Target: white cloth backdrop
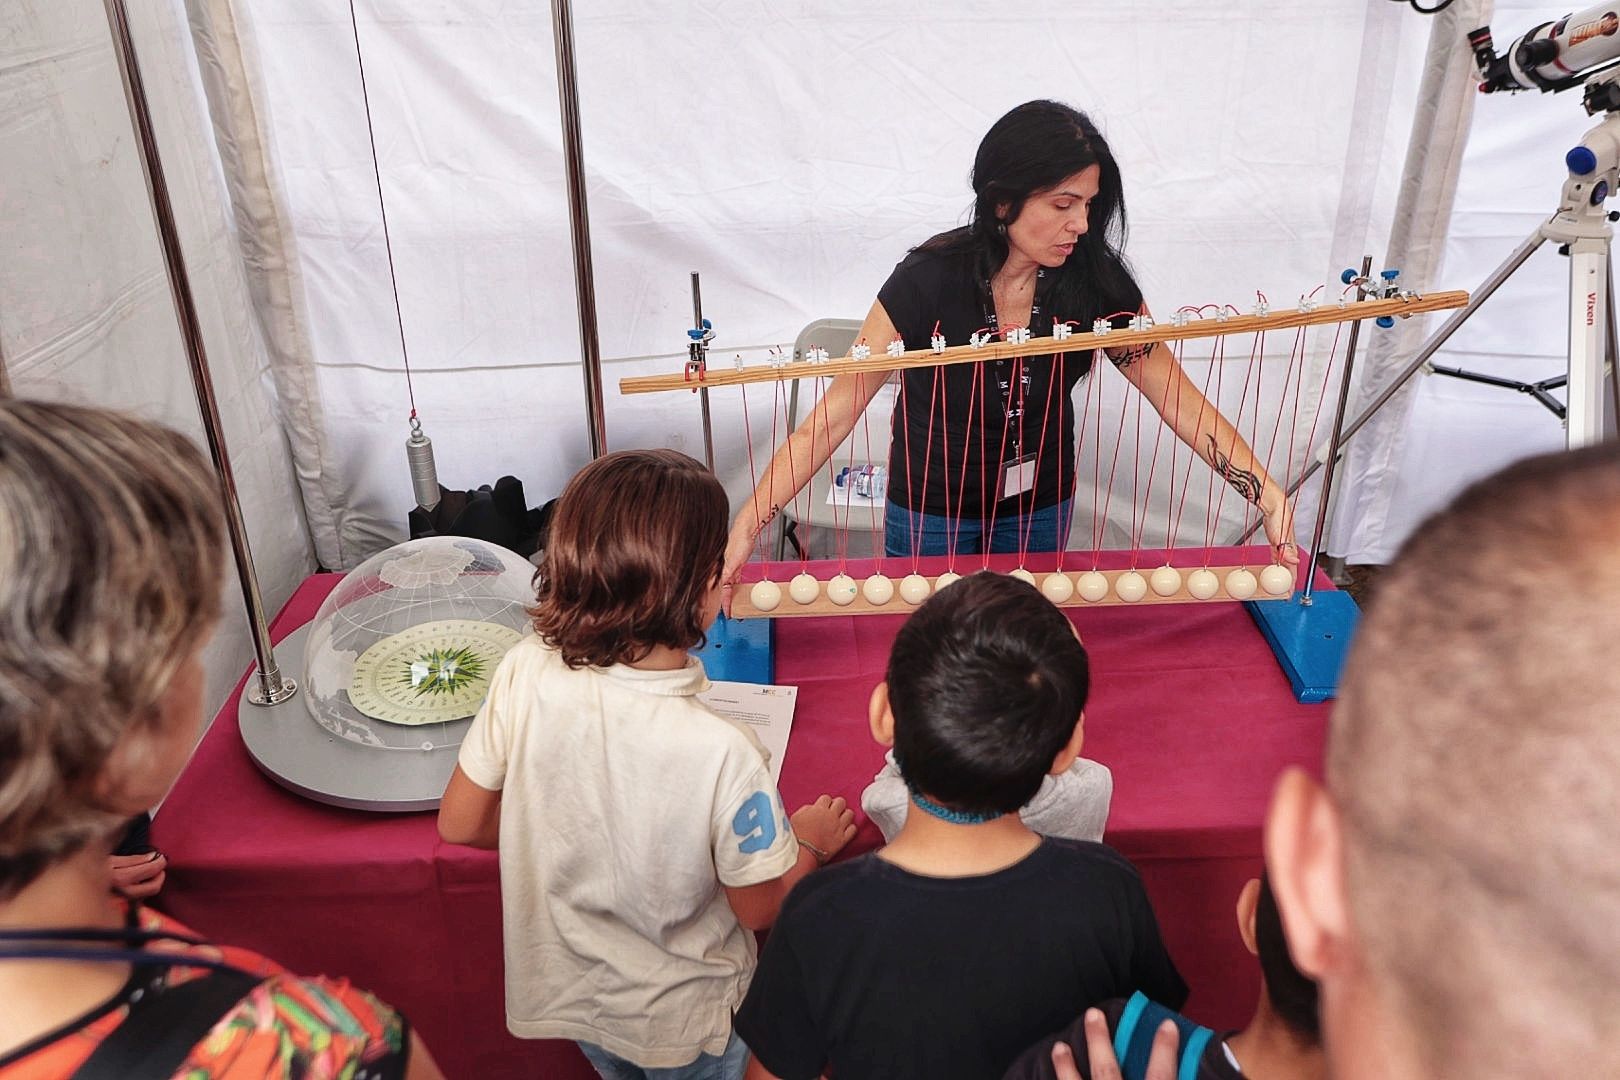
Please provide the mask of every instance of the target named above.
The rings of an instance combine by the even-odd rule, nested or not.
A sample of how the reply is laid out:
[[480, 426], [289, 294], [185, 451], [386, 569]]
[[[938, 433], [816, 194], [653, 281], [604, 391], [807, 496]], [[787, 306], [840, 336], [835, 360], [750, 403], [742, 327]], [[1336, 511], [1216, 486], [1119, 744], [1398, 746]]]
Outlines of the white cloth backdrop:
[[[719, 361], [787, 341], [814, 316], [859, 316], [906, 247], [963, 219], [972, 151], [989, 122], [1019, 100], [1050, 95], [1093, 111], [1122, 161], [1132, 219], [1131, 254], [1152, 306], [1251, 299], [1258, 288], [1280, 305], [1388, 242], [1414, 115], [1445, 125], [1446, 109], [1417, 99], [1431, 21], [1386, 0], [1311, 3], [1048, 3], [896, 5], [670, 5], [604, 0], [574, 12], [612, 446], [671, 445], [700, 453], [696, 404], [687, 396], [620, 398], [620, 376], [677, 369], [689, 313], [687, 270], [702, 270]], [[408, 410], [348, 22], [343, 0], [170, 0], [132, 6], [267, 599], [275, 605], [310, 564], [302, 505], [322, 563], [342, 568], [401, 536], [410, 493], [402, 452]], [[358, 0], [419, 406], [450, 487], [520, 475], [535, 501], [553, 493], [587, 456], [548, 4]], [[99, 2], [18, 0], [0, 10], [0, 348], [19, 392], [123, 404], [196, 431], [196, 419]], [[1354, 558], [1384, 558], [1414, 521], [1459, 484], [1509, 457], [1562, 441], [1556, 421], [1520, 396], [1430, 377], [1419, 380], [1388, 466], [1349, 500], [1339, 551]], [[1589, 124], [1572, 95], [1483, 98], [1461, 164], [1449, 240], [1428, 287], [1472, 287], [1550, 210], [1562, 177], [1561, 154]], [[1537, 255], [1440, 356], [1443, 361], [1536, 379], [1562, 370], [1566, 263], [1549, 250]], [[716, 394], [718, 464], [735, 496], [749, 479], [738, 398]], [[1501, 43], [1559, 8], [1505, 1], [1492, 18]], [[249, 654], [236, 614], [227, 614], [216, 690]], [[765, 447], [766, 409], [754, 409], [755, 440]]]
[[[1565, 433], [1556, 417], [1525, 395], [1435, 375], [1418, 375], [1404, 399], [1393, 400], [1382, 417], [1358, 437], [1347, 478], [1349, 498], [1340, 503], [1334, 550], [1353, 563], [1386, 563], [1412, 528], [1468, 483], [1526, 455], [1563, 447]], [[1554, 211], [1566, 176], [1563, 156], [1595, 122], [1581, 108], [1579, 89], [1558, 94], [1485, 95], [1474, 104], [1471, 136], [1460, 164], [1454, 200], [1434, 287], [1473, 289]], [[1549, 243], [1533, 256], [1458, 332], [1434, 358], [1433, 363], [1534, 382], [1562, 373], [1567, 369], [1568, 263]], [[1571, 6], [1514, 0], [1497, 0], [1491, 22], [1499, 51], [1531, 27], [1566, 14]], [[1404, 367], [1420, 341], [1408, 337], [1410, 348], [1383, 368], [1386, 374]]]
[[[1122, 161], [1133, 225], [1129, 252], [1156, 309], [1216, 300], [1250, 305], [1258, 288], [1282, 305], [1385, 242], [1430, 21], [1383, 0], [1311, 3], [1005, 3], [762, 5], [728, 2], [682, 7], [616, 0], [576, 6], [575, 23], [611, 446], [670, 445], [701, 453], [696, 405], [687, 395], [625, 399], [614, 392], [621, 376], [678, 369], [689, 313], [688, 270], [703, 272], [705, 311], [718, 326], [717, 363], [787, 341], [812, 317], [864, 315], [885, 275], [910, 246], [964, 218], [973, 149], [993, 119], [1023, 99], [1052, 96], [1093, 111]], [[448, 487], [518, 475], [538, 502], [587, 458], [548, 4], [358, 0], [359, 19], [418, 405]], [[400, 536], [411, 496], [402, 453], [408, 407], [346, 3], [335, 0], [193, 0], [192, 7], [227, 13], [239, 38], [275, 215], [290, 237], [288, 267], [305, 337], [277, 354], [314, 372], [316, 414], [290, 413], [295, 445], [319, 445], [320, 489], [300, 465], [322, 560], [344, 566]], [[748, 481], [738, 396], [715, 394], [717, 463], [735, 497]], [[755, 443], [768, 450], [768, 409], [754, 408]], [[254, 251], [275, 248], [252, 234], [259, 211], [239, 215]], [[244, 136], [222, 124], [228, 161]], [[1227, 384], [1232, 409], [1242, 372]]]
[[[16, 394], [117, 406], [169, 423], [201, 441], [199, 420], [101, 0], [9, 0], [0, 6], [0, 347]], [[211, 368], [265, 599], [274, 611], [312, 566], [309, 540], [288, 462], [286, 437], [269, 389], [258, 321], [246, 290], [186, 26], [176, 2], [129, 4], [142, 66], [209, 352]], [[220, 701], [253, 655], [234, 571], [229, 571], [223, 620], [209, 652], [209, 701]], [[282, 656], [283, 666], [296, 672], [301, 659]]]

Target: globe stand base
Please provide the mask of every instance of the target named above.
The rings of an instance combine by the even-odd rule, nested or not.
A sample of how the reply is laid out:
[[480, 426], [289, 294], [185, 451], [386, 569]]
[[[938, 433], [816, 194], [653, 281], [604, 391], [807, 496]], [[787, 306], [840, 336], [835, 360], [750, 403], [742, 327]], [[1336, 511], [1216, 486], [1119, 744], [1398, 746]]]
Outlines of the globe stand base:
[[[460, 740], [429, 750], [404, 750], [377, 748], [346, 740], [322, 728], [311, 716], [302, 697], [267, 705], [251, 705], [246, 692], [240, 697], [237, 718], [242, 740], [252, 760], [270, 779], [291, 792], [320, 803], [352, 809], [379, 812], [406, 812], [436, 809], [456, 763]], [[277, 646], [285, 655], [304, 656], [311, 625], [307, 623], [284, 638]], [[249, 671], [248, 690], [257, 685], [257, 669]], [[470, 726], [471, 718], [454, 723]]]

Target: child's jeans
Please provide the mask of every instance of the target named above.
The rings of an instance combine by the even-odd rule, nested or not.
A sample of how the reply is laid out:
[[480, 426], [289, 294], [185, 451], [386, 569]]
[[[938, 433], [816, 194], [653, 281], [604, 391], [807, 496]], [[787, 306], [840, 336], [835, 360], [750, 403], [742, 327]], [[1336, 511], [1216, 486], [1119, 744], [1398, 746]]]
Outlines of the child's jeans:
[[582, 1041], [577, 1044], [590, 1063], [604, 1080], [742, 1080], [748, 1062], [748, 1048], [734, 1031], [722, 1055], [703, 1054], [689, 1064], [671, 1068], [641, 1068], [597, 1046]]

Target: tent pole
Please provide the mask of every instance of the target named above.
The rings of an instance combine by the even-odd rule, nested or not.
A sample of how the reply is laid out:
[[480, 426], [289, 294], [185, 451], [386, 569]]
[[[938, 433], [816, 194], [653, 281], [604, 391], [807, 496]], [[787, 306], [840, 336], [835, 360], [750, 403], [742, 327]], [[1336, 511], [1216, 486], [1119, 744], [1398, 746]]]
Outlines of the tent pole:
[[552, 0], [552, 13], [573, 254], [582, 363], [592, 458], [606, 453], [603, 386], [583, 159], [570, 0]]
[[209, 448], [219, 483], [221, 502], [251, 628], [257, 664], [257, 680], [248, 684], [246, 696], [253, 704], [270, 705], [286, 700], [296, 694], [297, 684], [281, 675], [270, 639], [265, 610], [254, 568], [209, 370], [202, 333], [159, 152], [124, 0], [104, 0], [117, 59], [176, 313]]

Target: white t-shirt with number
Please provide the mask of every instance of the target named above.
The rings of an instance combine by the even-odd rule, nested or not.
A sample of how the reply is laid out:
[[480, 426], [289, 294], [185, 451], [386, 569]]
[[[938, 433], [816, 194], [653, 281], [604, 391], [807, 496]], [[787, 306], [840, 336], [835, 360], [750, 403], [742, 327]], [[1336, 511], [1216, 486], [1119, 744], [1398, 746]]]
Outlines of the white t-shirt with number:
[[782, 877], [797, 862], [798, 846], [756, 736], [713, 713], [694, 696], [710, 686], [701, 663], [694, 658], [680, 671], [645, 671], [627, 667], [571, 669], [532, 632], [511, 649], [493, 675], [488, 696], [460, 748], [459, 765], [474, 784], [503, 792], [498, 849], [502, 887], [507, 1024], [517, 1037], [583, 1039], [646, 1068], [675, 1067], [726, 1049], [733, 1013], [747, 989], [757, 960], [754, 936], [739, 924], [720, 886], [745, 887]]

